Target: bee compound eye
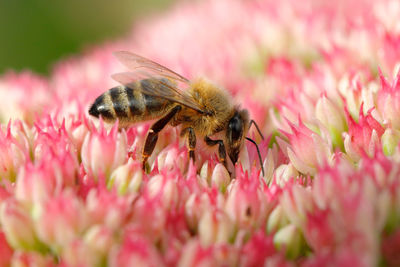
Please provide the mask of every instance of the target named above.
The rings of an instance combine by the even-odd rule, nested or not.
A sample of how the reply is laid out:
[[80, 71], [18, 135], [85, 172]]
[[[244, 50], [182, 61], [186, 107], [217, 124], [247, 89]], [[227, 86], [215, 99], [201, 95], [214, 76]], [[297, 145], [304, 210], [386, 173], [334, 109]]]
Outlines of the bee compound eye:
[[232, 141], [233, 140], [238, 140], [242, 136], [243, 128], [243, 123], [238, 114], [234, 114], [236, 115], [230, 120], [229, 124], [228, 128], [229, 127], [231, 134]]

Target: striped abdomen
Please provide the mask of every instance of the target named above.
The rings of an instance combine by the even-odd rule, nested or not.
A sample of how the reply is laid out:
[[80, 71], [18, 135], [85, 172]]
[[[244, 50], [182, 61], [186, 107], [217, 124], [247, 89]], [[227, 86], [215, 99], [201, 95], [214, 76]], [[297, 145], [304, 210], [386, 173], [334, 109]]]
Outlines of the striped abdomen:
[[89, 114], [96, 117], [101, 117], [108, 122], [114, 122], [118, 118], [121, 123], [125, 124], [148, 120], [159, 117], [168, 112], [173, 103], [163, 98], [147, 95], [142, 93], [138, 86], [141, 86], [140, 82], [129, 85], [129, 87], [123, 86], [119, 86], [112, 88], [97, 98], [89, 110]]

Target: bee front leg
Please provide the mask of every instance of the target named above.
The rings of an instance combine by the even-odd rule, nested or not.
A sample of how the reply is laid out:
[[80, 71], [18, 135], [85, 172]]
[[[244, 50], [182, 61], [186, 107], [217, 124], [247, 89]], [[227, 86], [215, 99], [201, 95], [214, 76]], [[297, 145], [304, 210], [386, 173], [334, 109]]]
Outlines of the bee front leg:
[[212, 140], [207, 135], [204, 139], [207, 145], [212, 146], [216, 145], [217, 144], [219, 145], [218, 152], [220, 162], [223, 163], [226, 168], [227, 168], [226, 157], [226, 153], [225, 146], [222, 140]]
[[192, 127], [188, 127], [188, 128], [183, 129], [181, 133], [181, 136], [183, 136], [187, 133], [189, 135], [187, 135], [189, 154], [189, 158], [192, 159], [193, 163], [195, 162], [195, 153], [194, 153], [196, 145], [196, 137], [194, 129]]
[[168, 112], [169, 113], [154, 123], [149, 130], [146, 139], [142, 154], [142, 167], [145, 172], [146, 169], [146, 165], [148, 157], [149, 158], [153, 151], [157, 142], [158, 138], [158, 134], [171, 120], [175, 115], [175, 114], [181, 110], [181, 106], [175, 106], [172, 110]]

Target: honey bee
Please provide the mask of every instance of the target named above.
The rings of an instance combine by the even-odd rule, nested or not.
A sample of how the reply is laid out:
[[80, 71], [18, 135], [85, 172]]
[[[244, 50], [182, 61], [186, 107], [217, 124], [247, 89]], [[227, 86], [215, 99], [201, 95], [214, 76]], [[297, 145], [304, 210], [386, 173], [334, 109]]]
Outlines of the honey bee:
[[[181, 137], [187, 137], [188, 152], [191, 160], [195, 161], [196, 136], [204, 137], [205, 143], [210, 146], [218, 146], [218, 155], [220, 162], [227, 166], [227, 154], [234, 165], [237, 161], [240, 151], [245, 139], [249, 140], [256, 145], [262, 169], [261, 157], [258, 148], [254, 141], [246, 136], [250, 127], [253, 123], [262, 137], [262, 135], [255, 121], [249, 119], [248, 111], [233, 104], [231, 97], [227, 92], [203, 78], [191, 81], [171, 70], [157, 63], [136, 54], [124, 51], [114, 52], [115, 57], [132, 72], [115, 73], [111, 77], [122, 85], [110, 89], [98, 97], [90, 107], [89, 114], [95, 117], [101, 117], [105, 121], [111, 123], [118, 119], [122, 127], [138, 122], [157, 119], [148, 132], [142, 154], [142, 166], [145, 171], [147, 160], [152, 153], [157, 142], [159, 132], [168, 124], [174, 127], [181, 125]], [[220, 132], [224, 133], [222, 139], [214, 139], [210, 137]]]

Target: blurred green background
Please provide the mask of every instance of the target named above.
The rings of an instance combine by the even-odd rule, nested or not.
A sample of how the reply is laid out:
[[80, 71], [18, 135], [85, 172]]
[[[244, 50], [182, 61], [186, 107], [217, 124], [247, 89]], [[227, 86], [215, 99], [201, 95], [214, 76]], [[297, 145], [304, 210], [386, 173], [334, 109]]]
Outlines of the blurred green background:
[[80, 51], [88, 45], [101, 43], [103, 41], [115, 39], [130, 31], [135, 20], [149, 16], [166, 8], [171, 4], [171, 0], [120, 0], [114, 1], [106, 0], [0, 0], [0, 74], [11, 69], [18, 70], [30, 69], [37, 73], [48, 74], [53, 64], [61, 58]]

